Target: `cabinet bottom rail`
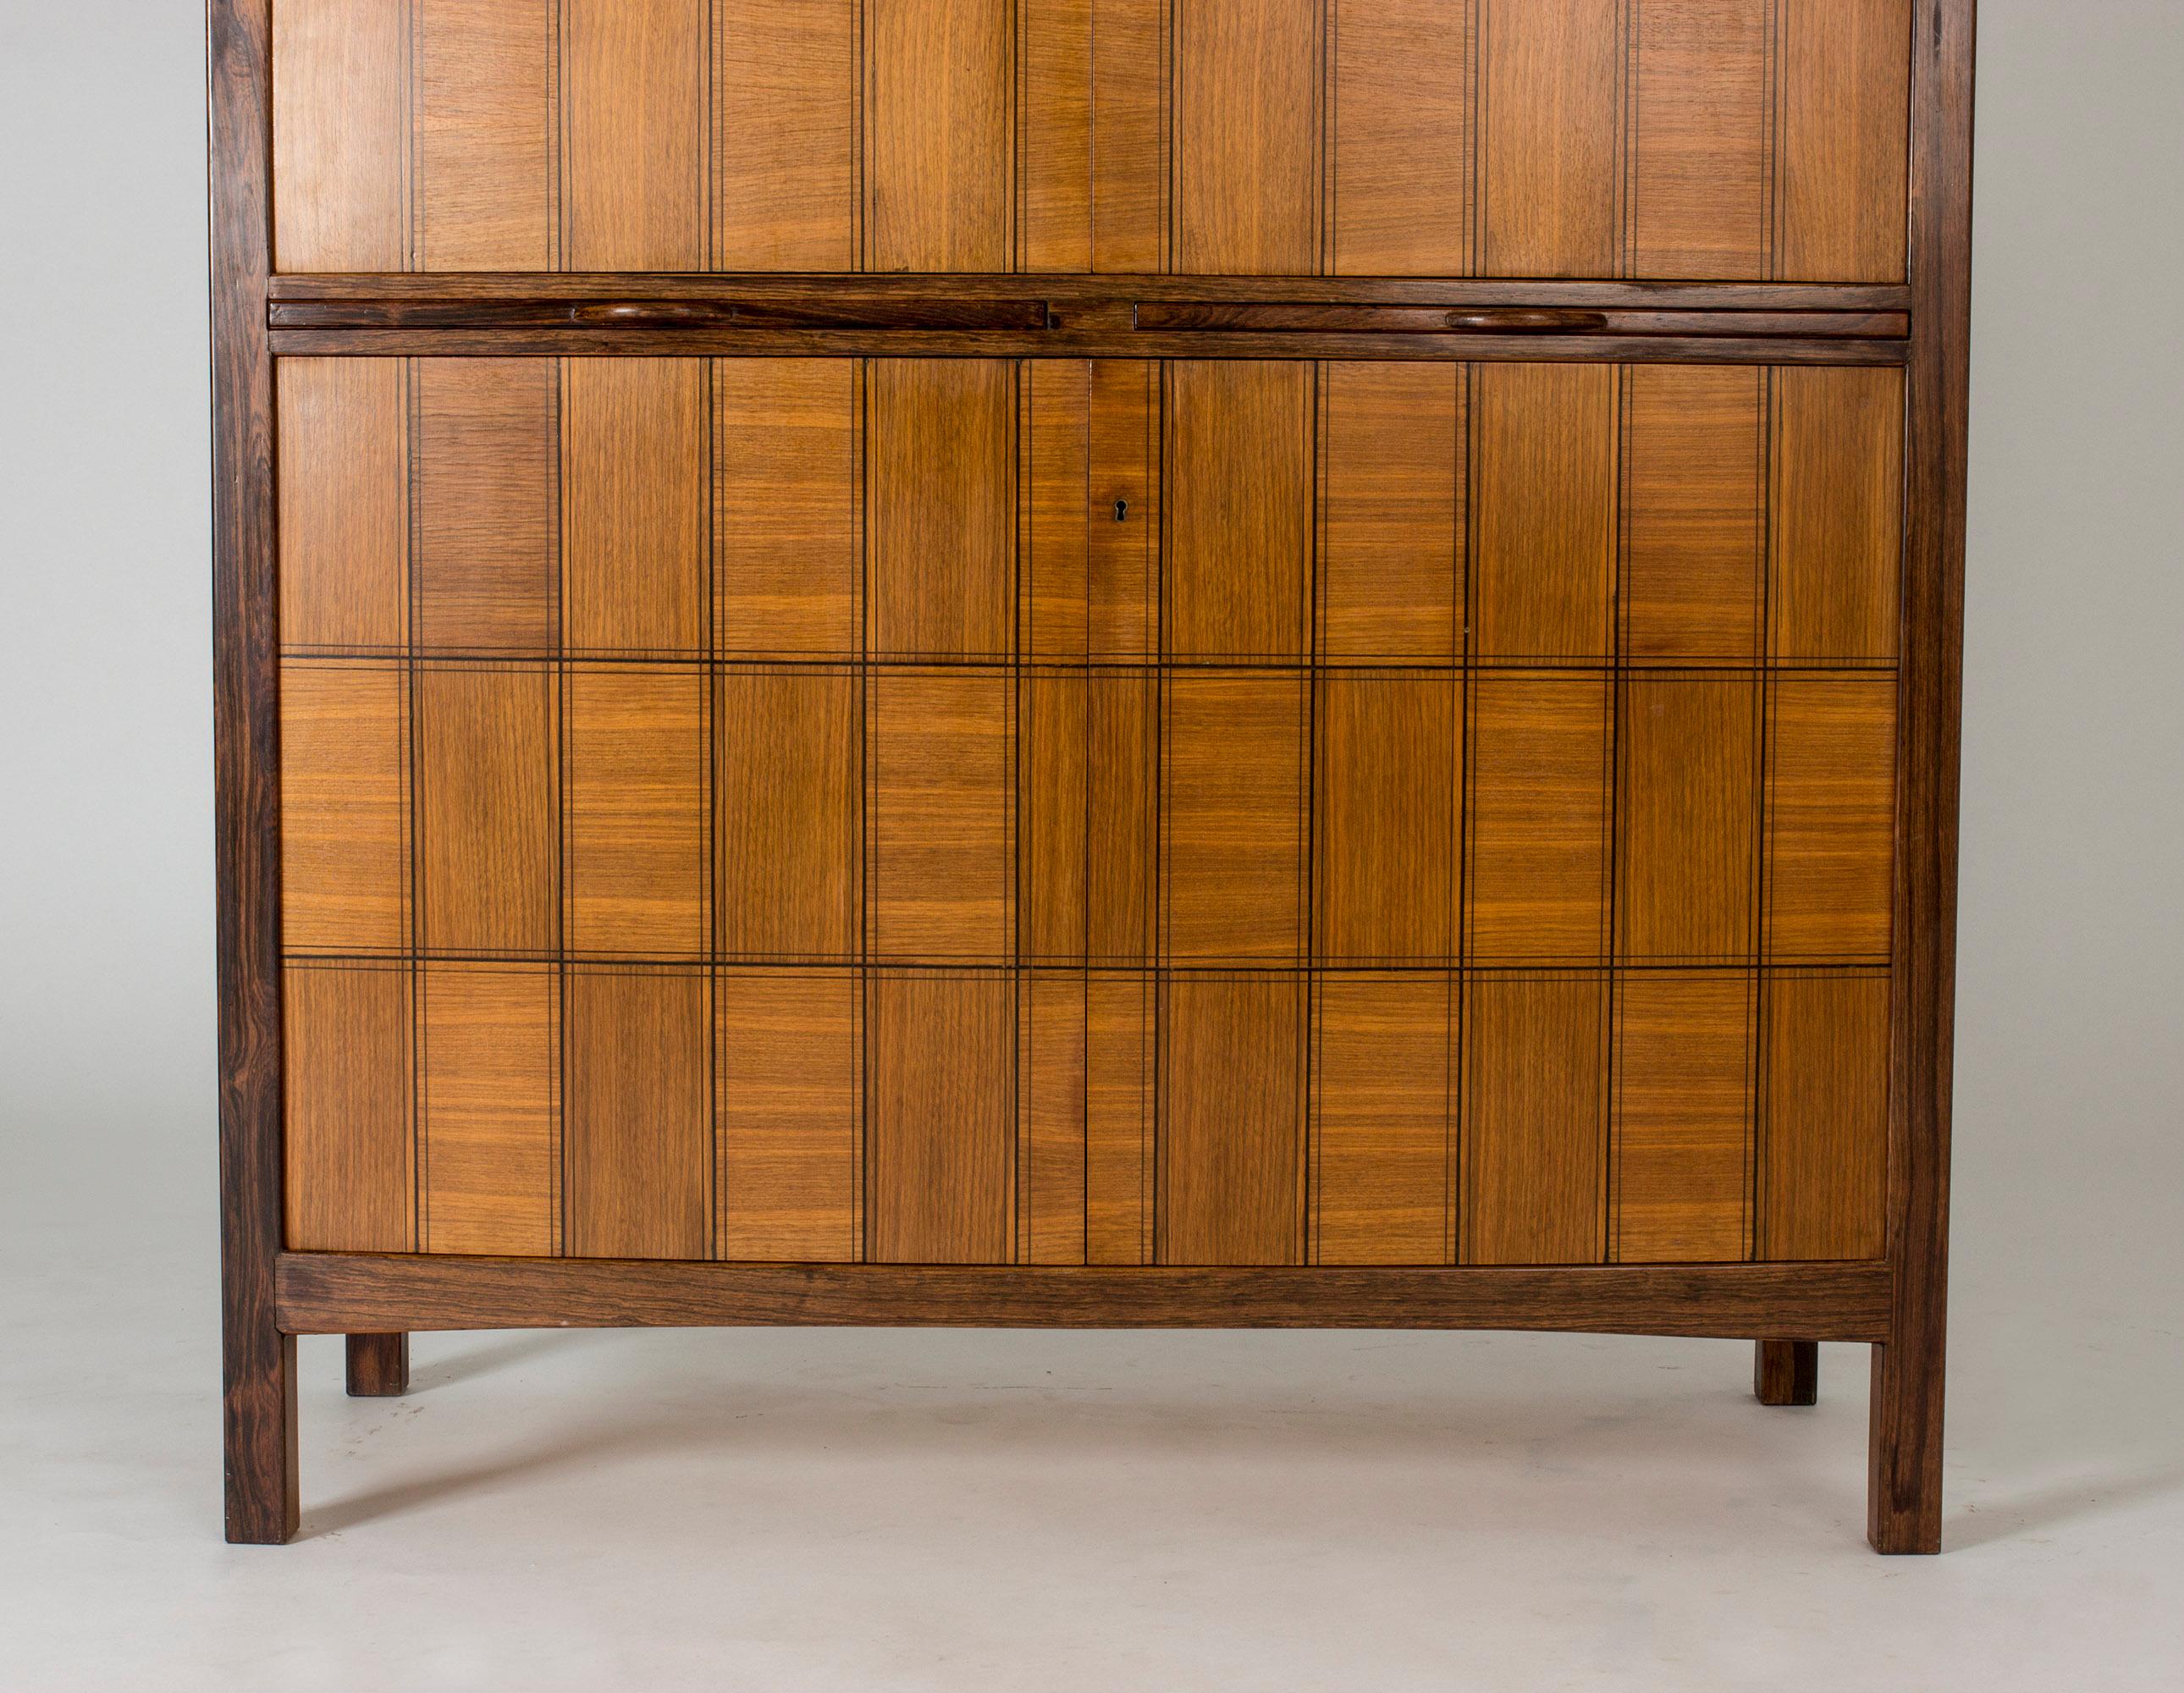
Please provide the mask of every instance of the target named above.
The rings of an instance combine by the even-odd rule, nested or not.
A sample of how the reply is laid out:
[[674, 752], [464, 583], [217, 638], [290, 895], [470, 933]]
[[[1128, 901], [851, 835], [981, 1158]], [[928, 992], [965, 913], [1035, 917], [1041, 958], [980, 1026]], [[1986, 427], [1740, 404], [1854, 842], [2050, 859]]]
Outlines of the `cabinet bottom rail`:
[[1889, 1339], [1893, 1277], [1886, 1261], [1521, 1267], [1107, 1267], [774, 1264], [365, 1255], [284, 1252], [276, 1265], [275, 1323], [284, 1334], [488, 1328], [673, 1326], [911, 1326], [1112, 1328], [1325, 1328], [1515, 1330], [1810, 1341], [1884, 1342]]

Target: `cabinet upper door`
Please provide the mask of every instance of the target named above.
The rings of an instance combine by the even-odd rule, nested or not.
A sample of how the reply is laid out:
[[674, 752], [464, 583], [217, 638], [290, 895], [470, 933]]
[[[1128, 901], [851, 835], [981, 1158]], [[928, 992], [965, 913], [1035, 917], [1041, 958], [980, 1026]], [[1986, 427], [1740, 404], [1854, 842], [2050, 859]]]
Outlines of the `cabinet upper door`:
[[1002, 271], [1897, 281], [1904, 277], [1911, 0], [274, 0], [276, 259], [285, 271]]

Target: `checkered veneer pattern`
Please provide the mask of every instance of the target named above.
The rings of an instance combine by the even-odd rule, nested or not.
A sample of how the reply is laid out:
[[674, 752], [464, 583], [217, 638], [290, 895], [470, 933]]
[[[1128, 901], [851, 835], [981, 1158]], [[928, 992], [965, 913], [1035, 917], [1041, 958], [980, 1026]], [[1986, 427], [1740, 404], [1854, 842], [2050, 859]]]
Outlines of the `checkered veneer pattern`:
[[288, 1243], [297, 1249], [726, 1259], [1142, 1264], [1688, 1261], [1878, 1256], [1886, 1145], [1903, 380], [1894, 368], [1247, 360], [287, 359], [278, 368]]

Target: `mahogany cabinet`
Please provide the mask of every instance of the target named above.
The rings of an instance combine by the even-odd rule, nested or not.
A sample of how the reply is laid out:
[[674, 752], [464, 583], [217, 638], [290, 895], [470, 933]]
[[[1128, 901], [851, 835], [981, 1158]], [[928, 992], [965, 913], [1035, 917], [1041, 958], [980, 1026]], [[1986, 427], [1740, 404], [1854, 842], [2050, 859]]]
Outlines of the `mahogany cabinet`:
[[1891, 1552], [1938, 1548], [1969, 217], [1970, 0], [210, 0], [228, 1535], [277, 1541], [297, 1524], [293, 1336], [348, 1334], [352, 1392], [403, 1392], [410, 1330], [525, 1325], [852, 1323], [1518, 1328], [1751, 1338], [1767, 1403], [1811, 1403], [1818, 1340], [1872, 1344], [1870, 1539]]

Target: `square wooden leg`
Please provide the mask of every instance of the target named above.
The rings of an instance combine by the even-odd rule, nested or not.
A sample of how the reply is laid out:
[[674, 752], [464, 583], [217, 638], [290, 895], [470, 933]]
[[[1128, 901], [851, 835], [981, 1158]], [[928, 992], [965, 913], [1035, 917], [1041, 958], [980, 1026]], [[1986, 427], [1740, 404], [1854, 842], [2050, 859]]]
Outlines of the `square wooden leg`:
[[352, 1334], [345, 1336], [347, 1392], [350, 1396], [400, 1397], [410, 1390], [409, 1335], [405, 1333], [387, 1334]]
[[282, 1544], [293, 1536], [298, 1523], [298, 1478], [294, 1338], [270, 1330], [240, 1332], [231, 1319], [226, 1345], [223, 1420], [226, 1540], [236, 1544]]
[[1778, 1406], [1811, 1406], [1817, 1403], [1817, 1342], [1763, 1339], [1755, 1343], [1754, 1395], [1761, 1404]]
[[1935, 1554], [1940, 1552], [1942, 1486], [1942, 1372], [1939, 1347], [1902, 1343], [1873, 1346], [1869, 1456], [1869, 1540], [1876, 1551], [1886, 1554]]

